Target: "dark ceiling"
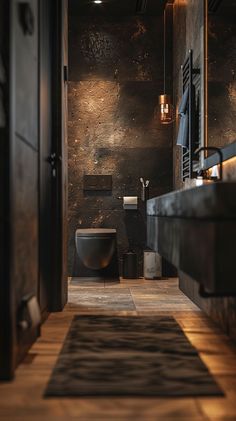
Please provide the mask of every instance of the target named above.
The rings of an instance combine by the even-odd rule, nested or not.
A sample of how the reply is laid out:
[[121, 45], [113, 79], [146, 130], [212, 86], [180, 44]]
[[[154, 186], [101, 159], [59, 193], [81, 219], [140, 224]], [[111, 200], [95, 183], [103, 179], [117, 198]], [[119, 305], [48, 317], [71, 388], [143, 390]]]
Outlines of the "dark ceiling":
[[93, 0], [69, 0], [69, 10], [70, 14], [83, 15], [130, 15], [141, 14], [155, 16], [162, 15], [164, 7], [168, 0], [103, 0], [101, 4], [95, 4]]

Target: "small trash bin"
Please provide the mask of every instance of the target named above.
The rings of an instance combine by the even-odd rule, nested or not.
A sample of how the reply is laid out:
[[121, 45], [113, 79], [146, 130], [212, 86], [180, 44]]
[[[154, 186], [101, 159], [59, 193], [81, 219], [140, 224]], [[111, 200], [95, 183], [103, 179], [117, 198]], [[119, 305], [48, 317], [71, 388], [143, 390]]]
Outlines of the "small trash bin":
[[144, 253], [144, 278], [147, 279], [156, 279], [161, 278], [162, 274], [162, 259], [160, 255], [156, 252], [151, 250], [145, 250]]
[[128, 279], [137, 279], [138, 277], [138, 261], [137, 254], [134, 252], [131, 251], [124, 254], [123, 255], [123, 278]]

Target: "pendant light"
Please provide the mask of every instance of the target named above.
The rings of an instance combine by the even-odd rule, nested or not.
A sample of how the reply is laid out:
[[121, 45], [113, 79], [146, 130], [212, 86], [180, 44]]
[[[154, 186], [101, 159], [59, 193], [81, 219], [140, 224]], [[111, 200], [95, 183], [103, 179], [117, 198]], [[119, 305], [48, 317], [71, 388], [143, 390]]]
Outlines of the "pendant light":
[[163, 94], [159, 96], [159, 116], [161, 124], [169, 124], [173, 122], [174, 120], [174, 108], [171, 102], [171, 96], [166, 94], [166, 10], [164, 10], [164, 50], [163, 54], [164, 58], [164, 92]]

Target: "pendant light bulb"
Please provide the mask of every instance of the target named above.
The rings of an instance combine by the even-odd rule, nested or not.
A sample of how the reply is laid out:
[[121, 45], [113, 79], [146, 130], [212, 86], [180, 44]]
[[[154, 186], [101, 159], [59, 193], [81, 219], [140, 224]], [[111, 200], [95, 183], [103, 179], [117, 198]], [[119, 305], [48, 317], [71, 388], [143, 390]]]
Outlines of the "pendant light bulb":
[[169, 124], [173, 122], [174, 120], [174, 108], [171, 102], [171, 99], [169, 95], [164, 94], [159, 96], [159, 117], [161, 124]]
[[164, 10], [164, 41], [163, 45], [164, 69], [164, 92], [163, 94], [159, 96], [159, 119], [161, 124], [169, 124], [173, 122], [174, 120], [174, 108], [172, 104], [170, 95], [166, 95], [166, 10]]

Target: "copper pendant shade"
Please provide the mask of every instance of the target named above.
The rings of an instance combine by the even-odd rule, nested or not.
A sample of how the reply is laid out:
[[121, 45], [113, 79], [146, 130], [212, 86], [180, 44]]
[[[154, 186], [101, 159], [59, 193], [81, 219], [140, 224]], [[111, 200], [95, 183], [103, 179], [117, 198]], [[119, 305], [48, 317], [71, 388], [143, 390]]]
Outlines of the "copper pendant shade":
[[169, 124], [173, 122], [174, 120], [174, 108], [172, 104], [171, 97], [165, 93], [166, 91], [166, 39], [166, 12], [164, 9], [164, 49], [163, 53], [164, 59], [164, 93], [161, 95], [159, 95], [159, 117], [161, 124]]
[[163, 94], [159, 96], [159, 117], [161, 124], [169, 124], [173, 122], [174, 120], [174, 108], [171, 102], [171, 98], [170, 95], [164, 94]]

